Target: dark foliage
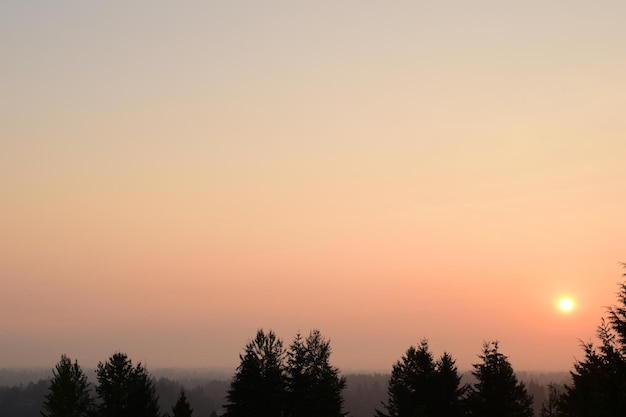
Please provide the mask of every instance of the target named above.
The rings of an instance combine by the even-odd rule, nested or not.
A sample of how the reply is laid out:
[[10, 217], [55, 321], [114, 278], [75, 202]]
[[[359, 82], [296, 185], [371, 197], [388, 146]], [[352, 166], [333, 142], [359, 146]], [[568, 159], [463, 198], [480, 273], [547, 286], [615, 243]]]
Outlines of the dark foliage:
[[575, 417], [599, 416], [608, 417], [622, 417], [626, 415], [626, 283], [621, 283], [617, 294], [618, 304], [608, 308], [608, 320], [603, 319], [598, 327], [597, 334], [601, 344], [597, 347], [591, 342], [581, 344], [586, 357], [581, 361], [576, 362], [572, 373], [572, 385], [566, 387], [566, 391], [562, 398], [561, 407], [565, 415]]
[[240, 357], [241, 362], [232, 381], [230, 389], [227, 394], [227, 402], [225, 406], [225, 417], [281, 417], [285, 410], [285, 378], [283, 366], [283, 361], [285, 357], [285, 352], [282, 341], [271, 331], [266, 335], [263, 330], [259, 330], [255, 338], [246, 346], [245, 351]]
[[70, 359], [66, 355], [62, 355], [60, 360], [56, 365], [53, 371], [53, 376], [49, 386], [49, 391], [43, 404], [42, 417], [85, 417], [93, 415], [94, 409], [94, 404], [91, 394], [90, 386], [85, 375], [77, 362], [72, 363]]
[[99, 417], [158, 417], [160, 414], [154, 381], [140, 362], [135, 367], [125, 353], [114, 353], [106, 363], [99, 362], [96, 373], [98, 381], [97, 391], [99, 398]]
[[376, 410], [377, 417], [408, 417], [412, 416], [427, 417], [432, 416], [445, 417], [461, 416], [462, 412], [460, 398], [465, 388], [460, 386], [460, 377], [454, 361], [447, 352], [436, 362], [429, 350], [427, 340], [422, 340], [418, 347], [411, 346], [406, 353], [393, 367], [388, 386], [388, 402], [384, 405], [386, 412]]
[[190, 405], [185, 394], [185, 390], [181, 390], [180, 395], [176, 403], [172, 408], [172, 417], [191, 417], [193, 413], [193, 410]]
[[548, 396], [542, 403], [540, 411], [540, 417], [563, 417], [565, 416], [561, 410], [561, 405], [560, 407], [562, 393], [561, 393], [556, 385], [550, 384], [548, 387]]
[[339, 375], [339, 369], [330, 365], [330, 357], [331, 353], [330, 342], [324, 339], [318, 330], [313, 330], [305, 340], [298, 333], [289, 349], [286, 370], [286, 415], [290, 417], [338, 417], [346, 415], [342, 412], [343, 403], [342, 391], [346, 388], [346, 379]]
[[533, 417], [533, 398], [528, 394], [524, 384], [519, 382], [506, 356], [499, 352], [498, 342], [485, 342], [483, 349], [483, 354], [479, 356], [483, 363], [473, 364], [474, 369], [472, 373], [478, 381], [470, 387], [466, 400], [466, 409], [469, 416], [484, 417]]
[[255, 338], [246, 346], [244, 354], [240, 355], [241, 362], [233, 379], [227, 395], [226, 411], [225, 416], [230, 417], [264, 416], [271, 417], [283, 416], [296, 417], [344, 417], [342, 392], [346, 386], [346, 380], [339, 375], [339, 369], [330, 365], [331, 343], [324, 339], [318, 330], [313, 330], [305, 340], [298, 333], [287, 352], [283, 347], [282, 341], [271, 331], [267, 334], [259, 330]]

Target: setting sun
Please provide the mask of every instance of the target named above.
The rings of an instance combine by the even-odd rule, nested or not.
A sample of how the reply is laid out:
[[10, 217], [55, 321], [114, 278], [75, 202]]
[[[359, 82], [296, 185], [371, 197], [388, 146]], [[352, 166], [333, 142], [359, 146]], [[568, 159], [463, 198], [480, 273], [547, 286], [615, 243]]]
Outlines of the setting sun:
[[561, 297], [558, 301], [557, 306], [558, 304], [558, 309], [562, 312], [567, 313], [571, 312], [574, 309], [575, 305], [574, 300], [568, 297]]
[[483, 341], [498, 340], [519, 370], [569, 371], [573, 358], [584, 356], [577, 339], [591, 337], [612, 298], [625, 261], [626, 153], [624, 102], [626, 95], [626, 1], [574, 2], [565, 0], [512, 2], [426, 1], [206, 1], [94, 2], [0, 0], [0, 87], [0, 395], [2, 417], [2, 370], [17, 367], [52, 369], [62, 353], [90, 369], [117, 351], [152, 367], [222, 368], [233, 376], [243, 348], [259, 329], [275, 331], [287, 349], [295, 333], [318, 329], [332, 341], [334, 365], [345, 371], [388, 372], [410, 345], [428, 339], [435, 351], [449, 350], [460, 370], [473, 370]]

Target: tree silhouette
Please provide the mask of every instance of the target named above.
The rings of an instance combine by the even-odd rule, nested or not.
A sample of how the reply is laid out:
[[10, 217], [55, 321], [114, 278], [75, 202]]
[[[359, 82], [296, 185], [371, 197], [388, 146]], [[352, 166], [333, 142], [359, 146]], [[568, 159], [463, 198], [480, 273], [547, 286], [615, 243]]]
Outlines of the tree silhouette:
[[454, 361], [448, 353], [444, 353], [439, 361], [435, 362], [432, 354], [430, 353], [427, 339], [423, 339], [418, 347], [411, 346], [400, 360], [394, 364], [388, 386], [388, 403], [384, 405], [386, 413], [376, 409], [376, 415], [380, 417], [441, 416], [460, 416], [462, 412], [460, 398], [464, 390], [460, 385], [460, 378]]
[[76, 361], [72, 364], [70, 358], [63, 354], [53, 370], [53, 377], [50, 383], [49, 391], [45, 398], [41, 413], [43, 417], [83, 417], [90, 416], [94, 410], [94, 404], [91, 396], [90, 387], [86, 376]]
[[[626, 355], [626, 282], [619, 283], [619, 289], [617, 293], [618, 305], [613, 305], [608, 308], [610, 326], [609, 327], [609, 336], [614, 338], [614, 346], [622, 358]], [[626, 268], [626, 263], [622, 263], [622, 266]], [[626, 277], [626, 272], [622, 275]]]
[[456, 366], [455, 361], [449, 353], [445, 352], [436, 364], [436, 368], [435, 385], [437, 388], [433, 394], [435, 400], [433, 406], [434, 411], [433, 415], [437, 416], [446, 417], [459, 416], [463, 414], [461, 399], [467, 389], [466, 385], [460, 386], [461, 377]]
[[533, 417], [532, 398], [528, 393], [523, 383], [519, 382], [506, 356], [499, 352], [498, 341], [494, 342], [485, 342], [483, 349], [483, 354], [479, 356], [483, 362], [473, 365], [474, 369], [472, 373], [478, 380], [469, 390], [466, 403], [468, 415], [480, 417]]
[[192, 417], [193, 410], [188, 402], [185, 392], [182, 389], [180, 395], [176, 403], [172, 408], [172, 417]]
[[343, 401], [342, 392], [345, 388], [346, 384], [345, 378], [339, 376], [339, 369], [330, 365], [330, 357], [331, 353], [330, 342], [324, 339], [319, 330], [315, 329], [310, 332], [309, 336], [304, 340], [299, 332], [289, 348], [286, 370], [286, 393], [287, 417], [337, 417], [346, 415], [342, 411]]
[[140, 362], [135, 367], [125, 353], [114, 353], [106, 363], [99, 362], [97, 369], [97, 378], [99, 384], [96, 389], [100, 400], [99, 413], [101, 417], [158, 417], [160, 414], [154, 381]]
[[573, 385], [567, 386], [562, 402], [563, 408], [567, 415], [575, 417], [598, 416], [609, 417], [626, 415], [626, 282], [619, 284], [619, 289], [617, 293], [618, 305], [613, 305], [608, 308], [608, 320], [602, 319], [596, 333], [601, 343], [597, 347], [591, 342], [581, 344], [586, 357], [581, 361], [577, 361], [574, 365], [574, 369], [571, 373]]
[[243, 354], [240, 358], [240, 362], [226, 397], [227, 402], [225, 406], [225, 417], [280, 417], [285, 412], [285, 377], [283, 367], [285, 352], [282, 341], [276, 337], [275, 333], [271, 329], [267, 335], [261, 328], [254, 339], [248, 343]]
[[561, 394], [558, 389], [553, 383], [548, 386], [548, 396], [542, 405], [540, 412], [540, 417], [564, 417], [565, 415], [561, 410]]

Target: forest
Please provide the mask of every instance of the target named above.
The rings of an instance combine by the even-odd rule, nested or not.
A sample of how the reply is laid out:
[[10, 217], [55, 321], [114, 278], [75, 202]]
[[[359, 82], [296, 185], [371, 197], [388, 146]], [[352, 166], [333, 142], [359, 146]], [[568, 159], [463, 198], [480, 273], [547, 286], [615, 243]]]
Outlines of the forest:
[[230, 380], [205, 380], [191, 384], [163, 377], [157, 379], [140, 363], [135, 364], [126, 353], [117, 352], [96, 366], [96, 381], [92, 383], [77, 361], [63, 355], [52, 371], [52, 377], [26, 384], [0, 387], [0, 415], [22, 417], [38, 416], [49, 417], [72, 416], [111, 417], [180, 417], [184, 416], [227, 417], [333, 417], [337, 416], [372, 417], [436, 416], [441, 417], [623, 417], [626, 413], [626, 281], [618, 285], [617, 304], [609, 306], [597, 329], [597, 342], [580, 343], [585, 357], [575, 362], [565, 380], [540, 381], [524, 378], [515, 372], [497, 341], [486, 341], [470, 373], [460, 373], [452, 355], [446, 351], [438, 358], [431, 353], [426, 339], [408, 348], [403, 356], [393, 365], [390, 374], [344, 375], [330, 361], [332, 350], [329, 342], [316, 328], [307, 335], [297, 334], [288, 346], [272, 331], [259, 330], [240, 355], [240, 363]]

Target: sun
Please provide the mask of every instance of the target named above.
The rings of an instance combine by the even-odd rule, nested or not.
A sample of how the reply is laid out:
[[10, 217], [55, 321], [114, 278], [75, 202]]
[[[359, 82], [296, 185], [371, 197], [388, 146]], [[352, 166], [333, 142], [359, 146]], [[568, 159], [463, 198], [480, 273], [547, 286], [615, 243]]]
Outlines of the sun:
[[573, 311], [575, 307], [575, 303], [573, 299], [569, 297], [565, 296], [558, 299], [557, 304], [559, 310], [564, 313], [569, 313]]

